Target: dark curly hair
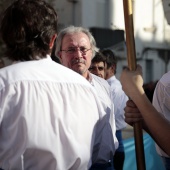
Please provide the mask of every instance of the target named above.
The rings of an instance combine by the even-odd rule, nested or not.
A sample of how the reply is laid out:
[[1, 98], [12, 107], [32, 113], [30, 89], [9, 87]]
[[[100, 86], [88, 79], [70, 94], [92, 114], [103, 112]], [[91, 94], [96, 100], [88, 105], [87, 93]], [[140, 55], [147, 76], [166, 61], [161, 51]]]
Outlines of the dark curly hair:
[[17, 0], [8, 7], [4, 13], [1, 24], [0, 30], [2, 38], [6, 45], [7, 49], [6, 54], [9, 59], [16, 61], [23, 61], [36, 60], [40, 58], [45, 58], [47, 54], [51, 52], [49, 45], [51, 39], [53, 35], [57, 33], [57, 27], [58, 19], [57, 14], [53, 8], [43, 0]]

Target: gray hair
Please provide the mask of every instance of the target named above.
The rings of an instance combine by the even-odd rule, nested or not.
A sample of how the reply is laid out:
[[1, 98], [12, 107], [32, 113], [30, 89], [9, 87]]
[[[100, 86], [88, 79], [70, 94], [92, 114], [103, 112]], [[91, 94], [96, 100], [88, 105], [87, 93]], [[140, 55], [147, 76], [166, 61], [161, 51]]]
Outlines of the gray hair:
[[63, 39], [65, 35], [69, 34], [78, 33], [83, 33], [87, 35], [89, 39], [91, 47], [92, 53], [92, 59], [95, 55], [97, 51], [98, 53], [99, 49], [96, 46], [96, 42], [94, 38], [88, 29], [81, 27], [80, 27], [71, 26], [67, 27], [60, 31], [57, 38], [56, 43], [56, 47], [55, 54], [57, 57], [60, 50], [61, 50], [62, 42]]

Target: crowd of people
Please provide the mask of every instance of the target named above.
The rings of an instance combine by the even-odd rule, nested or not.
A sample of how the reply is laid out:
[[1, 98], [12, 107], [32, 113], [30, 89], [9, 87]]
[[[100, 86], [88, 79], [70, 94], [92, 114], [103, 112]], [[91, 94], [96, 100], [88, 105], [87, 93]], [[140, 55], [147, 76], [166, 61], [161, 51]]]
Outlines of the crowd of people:
[[[98, 96], [91, 85], [80, 75], [61, 65], [54, 62], [50, 57], [57, 34], [57, 27], [58, 17], [54, 9], [47, 3], [41, 0], [17, 0], [10, 5], [5, 12], [1, 24], [1, 34], [7, 48], [6, 54], [8, 58], [12, 60], [13, 64], [0, 70], [0, 118], [0, 168], [5, 170], [9, 169], [26, 170], [30, 169], [35, 170], [46, 169], [51, 170], [86, 169], [90, 169], [94, 160], [95, 164], [110, 165], [110, 158], [114, 153], [114, 140], [108, 119], [108, 115], [105, 111]], [[102, 147], [109, 150], [106, 154], [107, 157], [100, 157]], [[106, 137], [106, 128], [108, 132]]]
[[57, 33], [58, 16], [55, 10], [46, 2], [42, 0], [16, 0], [7, 8], [3, 14], [0, 30], [1, 36], [6, 46], [6, 55], [12, 62], [12, 64], [1, 69], [0, 70], [0, 169], [5, 170], [46, 170], [123, 170], [125, 156], [122, 135], [122, 129], [126, 128], [126, 123], [132, 125], [138, 121], [142, 121], [143, 127], [153, 138], [157, 145], [157, 150], [164, 162], [166, 169], [170, 169], [170, 147], [169, 142], [170, 122], [169, 92], [170, 90], [169, 73], [165, 74], [158, 82], [155, 89], [153, 97], [153, 105], [146, 95], [143, 87], [142, 68], [138, 65], [136, 71], [130, 71], [126, 67], [122, 72], [120, 82], [116, 77], [117, 62], [116, 57], [112, 51], [107, 49], [99, 50], [96, 45], [95, 39], [88, 29], [82, 27], [70, 26], [63, 29]]

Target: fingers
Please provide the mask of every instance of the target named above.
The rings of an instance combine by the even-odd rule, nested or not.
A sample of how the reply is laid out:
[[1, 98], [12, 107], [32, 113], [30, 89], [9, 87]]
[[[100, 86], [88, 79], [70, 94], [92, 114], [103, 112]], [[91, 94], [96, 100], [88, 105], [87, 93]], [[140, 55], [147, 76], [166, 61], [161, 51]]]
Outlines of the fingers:
[[121, 76], [120, 77], [120, 83], [121, 81], [123, 91], [127, 94], [126, 95], [133, 99], [133, 97], [136, 97], [137, 95], [142, 93], [143, 95], [143, 84], [142, 71], [142, 67], [139, 65], [137, 65], [137, 67], [135, 71], [129, 71], [128, 67], [127, 69], [126, 67], [122, 72]]
[[130, 99], [126, 102], [126, 106], [133, 107], [137, 108], [134, 102]]
[[125, 116], [125, 122], [130, 125], [133, 126], [133, 124], [143, 120], [142, 118], [126, 118]]
[[125, 113], [125, 122], [132, 126], [133, 126], [134, 123], [144, 120], [143, 119], [141, 116], [141, 114], [136, 112], [137, 113]]
[[137, 64], [137, 68], [135, 69], [140, 73], [141, 77], [143, 75], [142, 70], [142, 69], [141, 65]]
[[140, 113], [141, 112], [129, 112], [131, 113], [125, 112], [125, 118], [130, 119], [134, 119], [135, 120], [139, 119], [143, 119]]
[[124, 108], [125, 114], [125, 122], [131, 125], [131, 126], [135, 123], [140, 121], [143, 120], [142, 116], [140, 112], [133, 101], [132, 100], [128, 100], [126, 104], [126, 107]]

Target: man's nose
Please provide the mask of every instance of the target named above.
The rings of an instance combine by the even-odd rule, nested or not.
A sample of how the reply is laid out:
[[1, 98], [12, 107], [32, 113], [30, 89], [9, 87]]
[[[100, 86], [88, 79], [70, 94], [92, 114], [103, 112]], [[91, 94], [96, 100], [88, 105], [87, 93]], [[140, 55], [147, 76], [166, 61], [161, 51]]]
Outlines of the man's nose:
[[77, 48], [74, 55], [78, 58], [81, 58], [82, 57], [82, 53], [79, 48]]

